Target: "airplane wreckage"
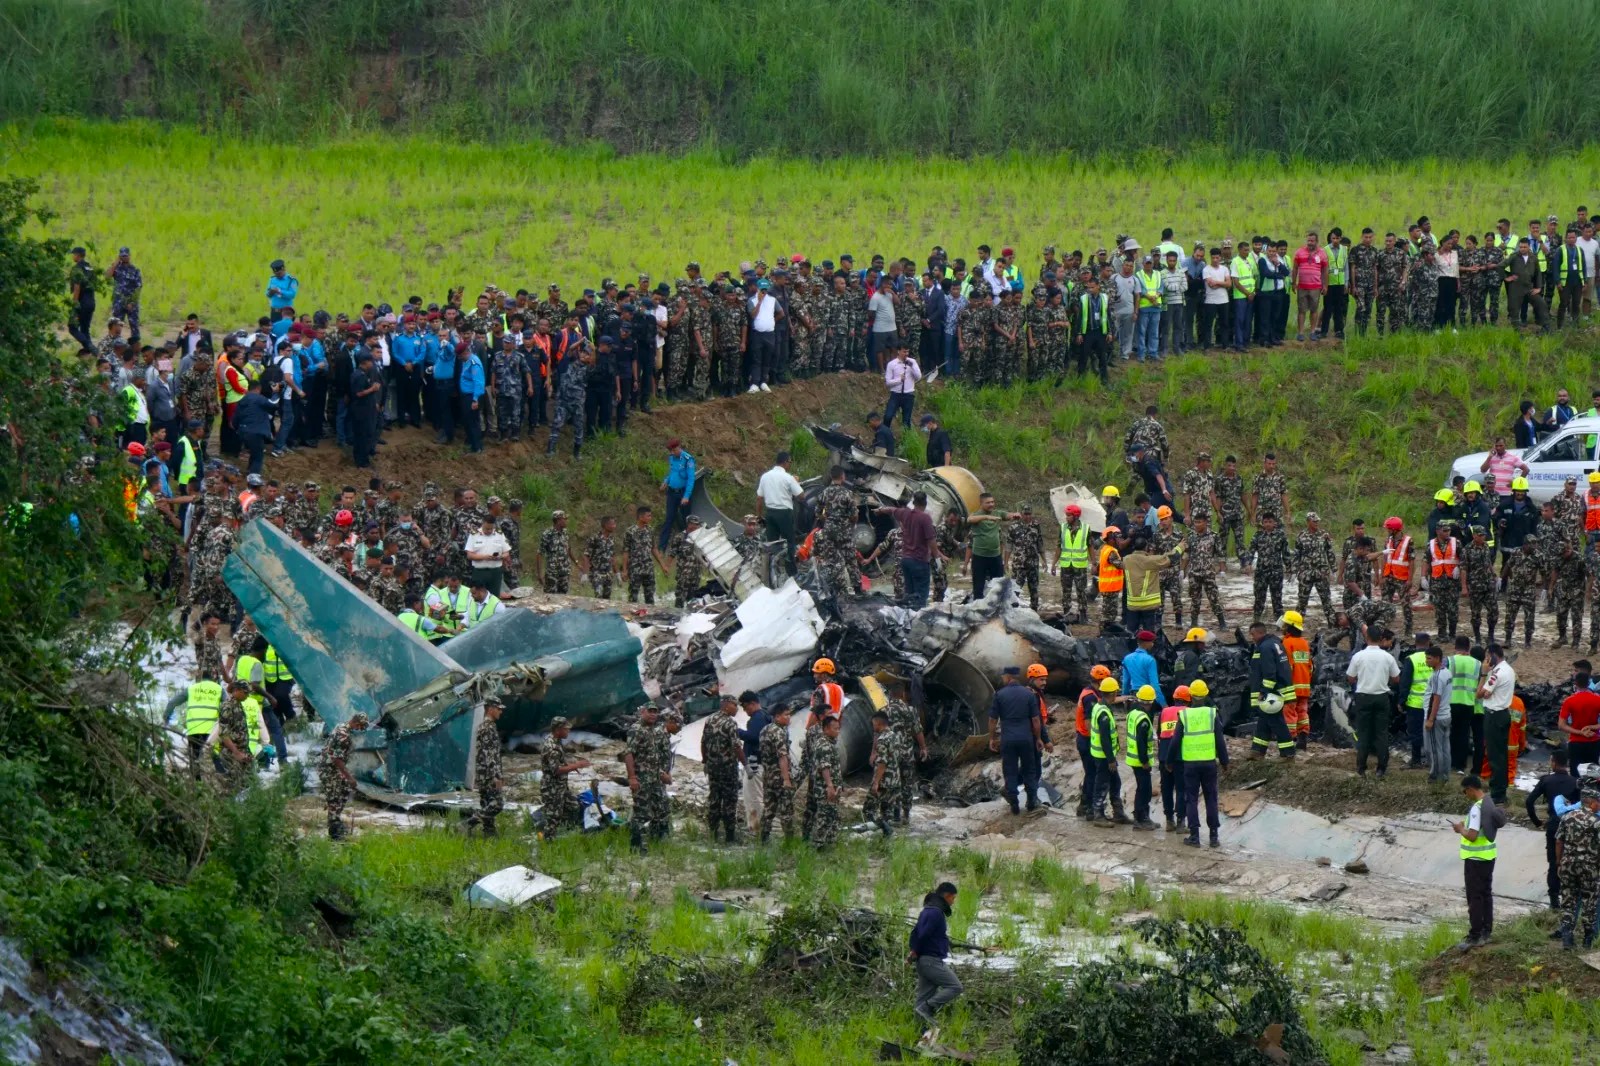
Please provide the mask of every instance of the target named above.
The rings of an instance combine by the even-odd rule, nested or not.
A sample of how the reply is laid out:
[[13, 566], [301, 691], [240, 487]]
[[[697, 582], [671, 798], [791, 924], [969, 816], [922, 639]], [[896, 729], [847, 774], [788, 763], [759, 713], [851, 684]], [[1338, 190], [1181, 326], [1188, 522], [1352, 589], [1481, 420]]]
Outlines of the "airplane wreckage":
[[[798, 708], [789, 726], [796, 756], [809, 718], [810, 665], [819, 655], [834, 659], [848, 693], [839, 741], [845, 774], [866, 769], [872, 744], [871, 715], [887, 701], [886, 684], [903, 679], [936, 750], [925, 772], [938, 775], [989, 753], [975, 738], [987, 731], [987, 710], [1004, 666], [1042, 662], [1050, 671], [1049, 690], [1067, 704], [1076, 699], [1094, 662], [1117, 660], [1134, 645], [1127, 633], [1081, 640], [1022, 604], [1012, 580], [991, 581], [984, 598], [907, 610], [880, 593], [837, 596], [815, 566], [802, 565], [794, 578], [782, 574], [782, 544], [771, 545], [766, 567], [746, 565], [730, 542], [743, 528], [716, 509], [706, 492], [707, 471], [696, 483], [689, 510], [704, 521], [691, 539], [713, 578], [689, 610], [645, 609], [625, 616], [606, 601], [527, 595], [525, 609], [514, 593], [488, 621], [437, 645], [426, 642], [270, 523], [245, 525], [223, 576], [329, 729], [364, 711], [370, 727], [357, 735], [349, 765], [364, 796], [397, 805], [474, 786], [474, 744], [485, 698], [499, 695], [506, 707], [498, 723], [503, 740], [542, 731], [557, 714], [599, 731], [619, 729], [648, 698], [681, 709], [687, 723], [674, 744], [677, 754], [698, 761], [705, 716], [716, 709], [718, 693], [757, 691], [766, 706], [787, 699]], [[871, 507], [908, 505], [914, 492], [925, 491], [936, 524], [951, 509], [964, 516], [976, 509], [983, 485], [964, 467], [917, 468], [904, 460], [873, 453], [836, 429], [809, 427], [864, 500], [855, 544], [866, 555], [892, 526]], [[1209, 649], [1206, 674], [1225, 713], [1243, 702], [1248, 655], [1241, 642]], [[1070, 484], [1051, 493], [1058, 520], [1069, 502], [1079, 503], [1093, 530], [1105, 523], [1094, 493]], [[805, 481], [796, 526], [809, 529], [814, 501], [825, 481]], [[1163, 644], [1157, 658], [1169, 668], [1172, 650]]]

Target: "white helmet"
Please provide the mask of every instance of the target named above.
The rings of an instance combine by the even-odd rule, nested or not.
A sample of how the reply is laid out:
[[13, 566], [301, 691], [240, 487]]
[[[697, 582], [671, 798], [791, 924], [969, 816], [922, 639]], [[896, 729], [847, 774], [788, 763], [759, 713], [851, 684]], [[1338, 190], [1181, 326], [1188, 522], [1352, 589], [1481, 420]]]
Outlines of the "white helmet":
[[1258, 706], [1263, 713], [1280, 713], [1284, 705], [1284, 700], [1280, 695], [1274, 692], [1270, 692], [1259, 698]]

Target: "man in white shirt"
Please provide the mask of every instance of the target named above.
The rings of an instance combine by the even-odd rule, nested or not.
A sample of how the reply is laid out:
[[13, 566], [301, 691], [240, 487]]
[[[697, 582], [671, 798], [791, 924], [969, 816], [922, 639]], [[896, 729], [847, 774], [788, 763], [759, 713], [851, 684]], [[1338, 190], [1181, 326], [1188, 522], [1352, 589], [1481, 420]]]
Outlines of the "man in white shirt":
[[749, 328], [750, 348], [748, 355], [749, 367], [749, 380], [748, 393], [771, 392], [766, 378], [773, 368], [776, 355], [776, 320], [781, 311], [778, 307], [776, 298], [770, 293], [770, 282], [763, 277], [757, 284], [757, 292], [748, 299], [750, 322]]
[[1202, 272], [1204, 291], [1202, 303], [1199, 338], [1202, 351], [1208, 350], [1213, 344], [1222, 347], [1230, 343], [1231, 323], [1228, 313], [1230, 299], [1231, 275], [1227, 266], [1223, 264], [1221, 249], [1214, 247], [1209, 250], [1209, 262]]
[[885, 379], [889, 394], [883, 417], [886, 424], [892, 424], [896, 411], [900, 413], [903, 427], [908, 430], [911, 426], [916, 385], [923, 375], [917, 360], [903, 347], [895, 346], [892, 351], [885, 370]]
[[1489, 792], [1495, 803], [1505, 805], [1508, 783], [1508, 751], [1511, 722], [1511, 702], [1515, 694], [1516, 672], [1505, 659], [1504, 648], [1497, 643], [1487, 647], [1486, 672], [1478, 691], [1484, 710], [1485, 747], [1490, 768]]
[[1582, 311], [1586, 316], [1593, 311], [1596, 291], [1595, 274], [1597, 255], [1600, 251], [1600, 241], [1595, 238], [1595, 229], [1592, 221], [1581, 221], [1580, 226], [1580, 235], [1575, 243], [1583, 255], [1585, 281], [1583, 289]]
[[486, 515], [479, 530], [469, 535], [465, 543], [465, 554], [471, 565], [475, 584], [481, 584], [496, 596], [502, 588], [505, 557], [509, 556], [511, 550], [509, 543], [503, 534], [498, 531], [493, 517]]
[[774, 466], [762, 475], [757, 486], [757, 515], [763, 519], [763, 540], [783, 539], [785, 543], [785, 564], [790, 575], [794, 573], [793, 555], [795, 535], [794, 503], [803, 493], [803, 488], [790, 472], [791, 457], [789, 451], [779, 451]]
[[1365, 777], [1368, 756], [1375, 753], [1377, 761], [1376, 775], [1380, 780], [1386, 776], [1389, 753], [1388, 729], [1391, 712], [1390, 692], [1392, 684], [1398, 681], [1400, 672], [1398, 664], [1389, 650], [1392, 646], [1393, 634], [1380, 628], [1368, 632], [1369, 644], [1351, 658], [1347, 671], [1347, 682], [1354, 686], [1355, 693], [1351, 717], [1357, 736], [1356, 764], [1358, 776]]

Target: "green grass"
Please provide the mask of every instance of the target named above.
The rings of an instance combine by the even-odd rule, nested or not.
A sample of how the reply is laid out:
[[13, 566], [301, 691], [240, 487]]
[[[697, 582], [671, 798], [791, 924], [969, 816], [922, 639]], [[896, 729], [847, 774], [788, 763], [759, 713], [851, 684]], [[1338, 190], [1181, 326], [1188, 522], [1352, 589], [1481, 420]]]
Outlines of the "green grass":
[[[1260, 151], [1339, 162], [1470, 156], [1499, 160], [1516, 151], [1541, 156], [1572, 144], [1571, 102], [1586, 96], [1585, 69], [1600, 49], [1600, 28], [1556, 0], [1467, 0], [1426, 12], [1377, 0], [1249, 0], [1229, 5], [1173, 0], [1132, 17], [1088, 0], [944, 0], [855, 6], [840, 0], [789, 0], [727, 8], [711, 18], [685, 5], [596, 0], [522, 4], [510, 0], [90, 0], [2, 0], [0, 15], [7, 43], [0, 69], [0, 117], [55, 115], [156, 118], [299, 141], [310, 134], [389, 128], [500, 140], [601, 141], [623, 150], [705, 148], [732, 154], [835, 155], [911, 153], [978, 157], [1013, 151], [1153, 153], [1138, 173], [1152, 176], [1179, 150]], [[885, 183], [868, 193], [879, 212], [901, 211], [907, 187]], [[1057, 177], [1071, 185], [1099, 175], [1067, 168]], [[1490, 24], [1507, 47], [1492, 49], [1482, 30]]]

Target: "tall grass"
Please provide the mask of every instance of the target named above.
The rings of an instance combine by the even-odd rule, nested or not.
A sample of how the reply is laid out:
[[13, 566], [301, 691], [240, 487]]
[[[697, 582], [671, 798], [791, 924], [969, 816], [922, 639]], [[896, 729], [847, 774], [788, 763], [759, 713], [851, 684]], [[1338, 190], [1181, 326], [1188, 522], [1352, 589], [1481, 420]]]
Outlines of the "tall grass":
[[616, 0], [554, 0], [534, 6], [510, 0], [112, 0], [0, 0], [0, 115], [147, 117], [278, 137], [388, 127], [502, 139], [604, 140], [626, 150], [707, 148], [733, 153], [982, 155], [1003, 152], [1264, 151], [1288, 156], [1380, 162], [1430, 156], [1542, 154], [1571, 143], [1571, 102], [1587, 96], [1586, 73], [1600, 49], [1600, 25], [1555, 0], [1412, 5], [1369, 0], [1240, 1], [1176, 0], [1128, 13], [1090, 0], [899, 0], [859, 6], [840, 0], [789, 0], [724, 7], [713, 17], [692, 5]]

